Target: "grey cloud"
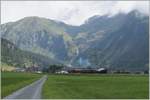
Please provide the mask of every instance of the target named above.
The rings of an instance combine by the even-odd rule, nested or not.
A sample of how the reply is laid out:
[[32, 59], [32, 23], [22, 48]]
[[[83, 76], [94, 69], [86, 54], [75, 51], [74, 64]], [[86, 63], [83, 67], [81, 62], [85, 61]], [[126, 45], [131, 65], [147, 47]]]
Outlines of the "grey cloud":
[[4, 23], [12, 21], [15, 21], [27, 16], [36, 16], [43, 17], [51, 19], [53, 19], [65, 22], [65, 23], [75, 25], [79, 25], [83, 23], [88, 18], [95, 15], [102, 15], [110, 13], [108, 14], [114, 15], [120, 12], [128, 13], [130, 11], [134, 9], [136, 9], [143, 13], [148, 14], [149, 14], [149, 1], [1, 1], [1, 22]]

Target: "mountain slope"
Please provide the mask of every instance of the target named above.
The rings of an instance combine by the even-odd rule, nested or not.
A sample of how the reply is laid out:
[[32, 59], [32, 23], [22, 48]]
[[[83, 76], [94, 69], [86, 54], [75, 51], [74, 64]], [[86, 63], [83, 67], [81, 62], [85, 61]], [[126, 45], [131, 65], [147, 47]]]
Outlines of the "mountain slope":
[[18, 48], [12, 43], [9, 41], [5, 39], [1, 38], [1, 62], [4, 64], [11, 65], [9, 66], [22, 67], [30, 67], [36, 65], [36, 66], [45, 67], [51, 64], [57, 64], [61, 62], [58, 62], [52, 59], [50, 59], [41, 55], [25, 51], [23, 51]]
[[149, 22], [149, 18], [146, 16], [141, 17], [136, 15], [137, 13], [138, 12], [134, 11], [130, 13], [129, 13], [124, 20], [123, 26], [114, 31], [109, 32], [104, 34], [103, 38], [100, 38], [95, 41], [93, 41], [89, 47], [83, 52], [82, 52], [78, 58], [79, 60], [80, 56], [82, 58], [90, 59], [88, 60], [93, 64], [91, 65], [96, 65], [104, 67], [110, 67], [110, 69], [114, 69], [131, 70], [147, 70], [148, 68], [148, 58], [149, 53], [148, 49], [149, 45]]
[[1, 30], [2, 37], [10, 41], [23, 50], [29, 51], [31, 52], [38, 53], [42, 55], [50, 57], [55, 59], [64, 61], [70, 57], [74, 54], [74, 51], [69, 48], [75, 48], [75, 45], [74, 45], [71, 37], [66, 33], [65, 34], [65, 29], [62, 23], [47, 19], [36, 17], [26, 17], [26, 18], [19, 20], [19, 21], [2, 25]]

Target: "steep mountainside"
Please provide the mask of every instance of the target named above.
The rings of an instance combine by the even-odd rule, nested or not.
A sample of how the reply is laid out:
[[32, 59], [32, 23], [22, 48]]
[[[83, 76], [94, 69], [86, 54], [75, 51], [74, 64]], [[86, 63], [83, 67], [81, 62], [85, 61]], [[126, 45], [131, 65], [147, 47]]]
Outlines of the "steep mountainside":
[[148, 62], [149, 32], [148, 33], [149, 27], [149, 17], [135, 10], [127, 14], [120, 13], [116, 15], [112, 16], [107, 15], [99, 16], [94, 16], [90, 18], [82, 25], [78, 26], [74, 26], [68, 25], [64, 23], [48, 19], [36, 17], [27, 17], [16, 22], [7, 23], [2, 25], [0, 31], [2, 37], [10, 41], [20, 48], [20, 49], [40, 54], [49, 58], [51, 58], [64, 63], [82, 67], [85, 66], [90, 66], [95, 67], [97, 66], [102, 67], [106, 67], [114, 69], [140, 70], [144, 70], [148, 68]]
[[37, 54], [25, 51], [23, 51], [19, 49], [12, 43], [7, 40], [2, 38], [1, 41], [1, 62], [4, 64], [11, 65], [9, 66], [22, 67], [30, 67], [34, 65], [42, 67], [45, 67], [51, 64], [57, 64], [61, 62], [58, 62], [52, 59], [50, 59], [47, 57]]
[[85, 59], [89, 59], [90, 63], [92, 63], [92, 65], [95, 65], [104, 67], [109, 67], [113, 69], [135, 70], [144, 70], [148, 69], [148, 65], [149, 49], [148, 50], [149, 44], [149, 18], [146, 16], [142, 16], [137, 12], [135, 11], [130, 13], [124, 18], [124, 22], [121, 27], [120, 27], [116, 30], [105, 33], [103, 37], [98, 37], [98, 39], [94, 41], [91, 42], [91, 43], [86, 50], [80, 53], [78, 57], [76, 62], [77, 62], [79, 58]]
[[45, 56], [47, 56], [51, 58], [56, 58], [54, 59], [65, 61], [69, 59], [70, 57], [74, 55], [74, 49], [76, 49], [75, 45], [73, 43], [72, 39], [65, 31], [65, 29], [63, 23], [54, 21], [52, 20], [36, 17], [27, 17], [25, 18], [13, 23], [10, 23], [2, 25], [1, 30], [2, 37], [10, 41], [20, 48], [24, 50], [32, 52], [41, 54]]

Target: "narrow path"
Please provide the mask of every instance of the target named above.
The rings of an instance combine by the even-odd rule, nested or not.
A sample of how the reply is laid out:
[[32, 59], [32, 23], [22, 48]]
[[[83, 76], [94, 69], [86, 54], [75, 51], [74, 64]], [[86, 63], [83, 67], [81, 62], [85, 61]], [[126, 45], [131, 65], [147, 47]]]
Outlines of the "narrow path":
[[41, 99], [42, 95], [41, 96], [42, 91], [42, 87], [47, 78], [46, 74], [45, 76], [44, 76], [40, 79], [25, 87], [20, 89], [19, 90], [4, 98], [5, 99]]

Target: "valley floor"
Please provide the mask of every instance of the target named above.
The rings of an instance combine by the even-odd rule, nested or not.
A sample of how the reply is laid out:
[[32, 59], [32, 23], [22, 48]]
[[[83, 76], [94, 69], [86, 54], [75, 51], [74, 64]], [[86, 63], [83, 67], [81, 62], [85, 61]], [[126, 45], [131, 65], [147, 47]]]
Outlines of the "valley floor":
[[[134, 75], [128, 74], [124, 75], [120, 74], [69, 74], [67, 75], [48, 75], [47, 74], [48, 78], [43, 85], [42, 94], [38, 94], [40, 95], [45, 99], [106, 99], [132, 99], [130, 98], [137, 99], [148, 99], [149, 95], [149, 79], [148, 75]], [[7, 96], [17, 90], [25, 86], [34, 82], [36, 84], [34, 81], [38, 80], [43, 74], [22, 73], [7, 72], [2, 72], [1, 77], [2, 75], [2, 81], [1, 90], [2, 98], [6, 97]], [[32, 90], [30, 87], [28, 90]], [[39, 86], [34, 86], [37, 87]]]
[[138, 99], [144, 99], [148, 98], [149, 94], [149, 86], [148, 75], [86, 75], [81, 74], [77, 75], [50, 75], [49, 74], [48, 79], [44, 85], [43, 92], [43, 98], [48, 99], [105, 99], [103, 98], [112, 99], [127, 99], [131, 98]]

